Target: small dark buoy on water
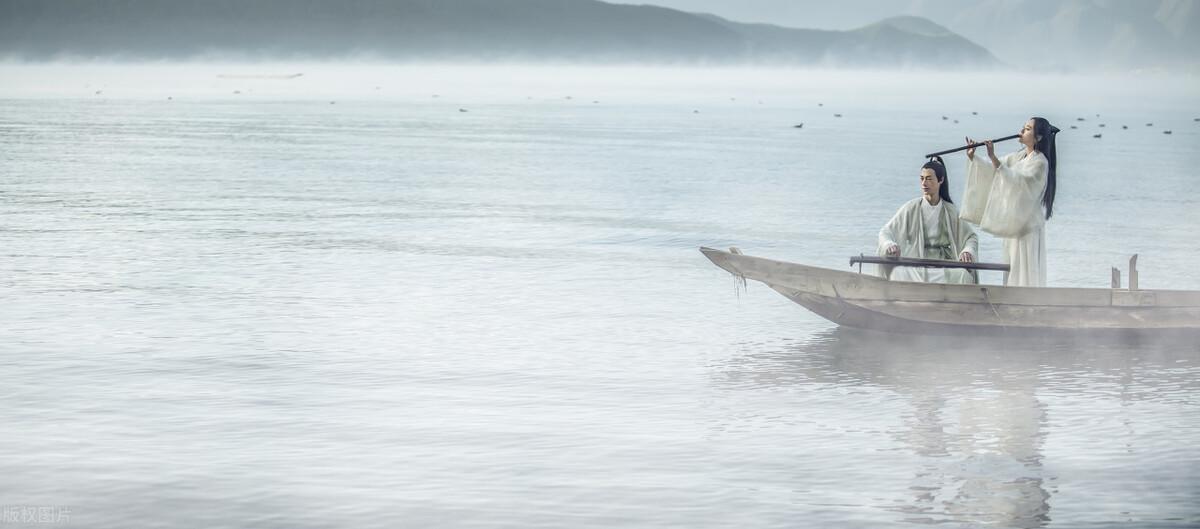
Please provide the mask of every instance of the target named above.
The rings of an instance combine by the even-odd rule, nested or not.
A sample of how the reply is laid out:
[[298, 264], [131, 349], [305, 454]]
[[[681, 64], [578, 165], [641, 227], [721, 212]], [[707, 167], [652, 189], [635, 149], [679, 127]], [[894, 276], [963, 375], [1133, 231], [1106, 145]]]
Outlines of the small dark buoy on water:
[[1103, 124], [1099, 124], [1100, 129], [1101, 128], [1105, 128], [1105, 124], [1101, 123]]
[[972, 111], [972, 115], [978, 115], [977, 111]]
[[1168, 135], [1172, 134], [1172, 131], [1170, 130], [1164, 130], [1163, 133]]
[[954, 122], [952, 123], [958, 124], [959, 122], [960, 121], [956, 119], [952, 121]]
[[1094, 133], [1093, 138], [1097, 138], [1097, 139], [1102, 137], [1102, 134], [1095, 134]]
[[1071, 125], [1070, 128], [1073, 129], [1077, 129], [1077, 126], [1073, 125]]
[[1077, 121], [1081, 122], [1085, 121], [1085, 118], [1081, 117], [1079, 117], [1078, 116]]
[[794, 125], [794, 128], [801, 129], [803, 128], [804, 124], [805, 123], [800, 123], [796, 125]]
[[941, 115], [941, 119], [944, 120], [946, 120], [950, 119], [948, 117], [943, 115], [942, 117]]
[[1146, 126], [1149, 127], [1153, 126], [1153, 123], [1147, 123]]
[[819, 108], [820, 107], [823, 107], [823, 103], [818, 103]]
[[1122, 125], [1122, 129], [1128, 129], [1128, 126], [1126, 125]]
[[839, 113], [835, 113], [834, 116], [836, 118], [841, 118], [842, 116], [843, 115]]
[[464, 108], [459, 108], [458, 111], [462, 113], [464, 113], [468, 112], [468, 110]]

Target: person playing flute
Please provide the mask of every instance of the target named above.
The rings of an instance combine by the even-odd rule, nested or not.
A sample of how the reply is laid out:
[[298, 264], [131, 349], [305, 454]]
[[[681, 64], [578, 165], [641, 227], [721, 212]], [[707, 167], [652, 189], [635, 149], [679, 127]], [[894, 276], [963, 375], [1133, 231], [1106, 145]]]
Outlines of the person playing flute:
[[975, 142], [967, 137], [967, 178], [960, 218], [976, 225], [982, 230], [1002, 239], [1004, 260], [1011, 268], [1005, 275], [1005, 286], [1046, 287], [1045, 221], [1052, 216], [1056, 185], [1056, 167], [1055, 136], [1059, 129], [1050, 124], [1045, 118], [1033, 117], [1026, 122], [1017, 137], [1024, 148], [997, 159], [993, 141], [986, 141], [987, 160], [975, 156]]

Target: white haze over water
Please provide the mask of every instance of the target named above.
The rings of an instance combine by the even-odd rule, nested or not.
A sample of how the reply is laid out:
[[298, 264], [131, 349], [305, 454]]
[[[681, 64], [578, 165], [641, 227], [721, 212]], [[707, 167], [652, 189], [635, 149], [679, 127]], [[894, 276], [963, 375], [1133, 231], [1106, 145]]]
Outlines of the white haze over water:
[[[0, 63], [0, 96], [22, 98], [73, 98], [93, 96], [96, 90], [104, 90], [105, 97], [120, 99], [161, 99], [169, 96], [217, 99], [238, 95], [258, 98], [383, 100], [424, 99], [434, 94], [478, 102], [516, 102], [531, 96], [557, 98], [572, 94], [580, 99], [637, 104], [711, 102], [726, 94], [779, 106], [810, 106], [815, 99], [854, 107], [934, 110], [966, 108], [1042, 108], [1066, 113], [1116, 107], [1137, 111], [1178, 111], [1186, 114], [1195, 108], [1168, 107], [1194, 101], [1200, 87], [1200, 76], [1170, 76], [1162, 73], [1070, 75], [1008, 72], [825, 70], [743, 67], [700, 68], [686, 67], [539, 65], [438, 65], [370, 63], [162, 63], [140, 64], [90, 62], [68, 63], [7, 63]], [[292, 80], [277, 77], [303, 73]]]
[[[0, 65], [0, 353], [6, 381], [0, 388], [1, 505], [69, 508], [71, 525], [83, 527], [914, 527], [1195, 527], [1200, 493], [1200, 345], [1192, 343], [897, 338], [841, 330], [755, 282], [746, 289], [701, 256], [696, 247], [738, 245], [748, 253], [846, 270], [848, 256], [873, 252], [878, 228], [917, 191], [922, 154], [959, 145], [964, 135], [1005, 136], [1035, 113], [1059, 124], [1060, 195], [1047, 230], [1051, 286], [1107, 287], [1110, 268], [1139, 252], [1142, 288], [1200, 289], [1196, 230], [1200, 225], [1200, 88], [1195, 77], [1088, 77], [808, 70], [353, 64], [6, 64]], [[952, 196], [962, 196], [962, 156], [949, 158]], [[982, 234], [984, 260], [997, 259], [999, 242]]]

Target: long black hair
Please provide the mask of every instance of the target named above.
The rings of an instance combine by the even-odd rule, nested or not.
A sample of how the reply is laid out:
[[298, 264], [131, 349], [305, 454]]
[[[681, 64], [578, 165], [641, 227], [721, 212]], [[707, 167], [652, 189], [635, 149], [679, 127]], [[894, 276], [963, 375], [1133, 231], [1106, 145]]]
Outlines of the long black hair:
[[1045, 213], [1045, 218], [1049, 219], [1052, 215], [1053, 203], [1055, 198], [1056, 184], [1056, 156], [1055, 135], [1061, 130], [1052, 125], [1044, 117], [1032, 117], [1036, 141], [1034, 149], [1042, 153], [1048, 159], [1048, 175], [1043, 202]]
[[934, 171], [936, 177], [940, 183], [939, 192], [940, 199], [953, 204], [949, 193], [948, 178], [946, 169], [943, 161], [940, 156], [934, 156], [921, 167], [922, 170], [926, 169], [930, 169]]

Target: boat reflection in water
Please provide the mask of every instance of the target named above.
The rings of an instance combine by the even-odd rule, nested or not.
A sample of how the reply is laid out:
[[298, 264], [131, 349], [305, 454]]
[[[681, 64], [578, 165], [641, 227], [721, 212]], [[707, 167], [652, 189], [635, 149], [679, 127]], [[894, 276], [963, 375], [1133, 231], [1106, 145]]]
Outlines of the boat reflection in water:
[[[982, 340], [969, 337], [937, 338], [892, 335], [838, 328], [781, 346], [744, 345], [715, 370], [715, 386], [730, 391], [764, 391], [794, 401], [778, 404], [788, 409], [800, 449], [830, 454], [829, 443], [850, 443], [854, 447], [841, 450], [845, 475], [868, 476], [872, 479], [848, 478], [835, 486], [858, 487], [860, 508], [869, 505], [891, 522], [940, 524], [944, 523], [1028, 528], [1046, 525], [1052, 517], [1051, 499], [1062, 483], [1057, 471], [1047, 470], [1044, 451], [1050, 431], [1059, 449], [1087, 445], [1089, 435], [1063, 423], [1098, 422], [1096, 416], [1126, 407], [1137, 400], [1194, 396], [1200, 347], [1193, 343], [1087, 343], [1076, 340]], [[1139, 439], [1129, 419], [1120, 421], [1128, 431], [1115, 435], [1135, 442]], [[1086, 406], [1051, 411], [1051, 403], [1084, 402]], [[1076, 520], [1083, 501], [1059, 511]], [[843, 437], [810, 433], [821, 429], [839, 429]], [[1082, 485], [1071, 486], [1121, 489], [1120, 483]]]

